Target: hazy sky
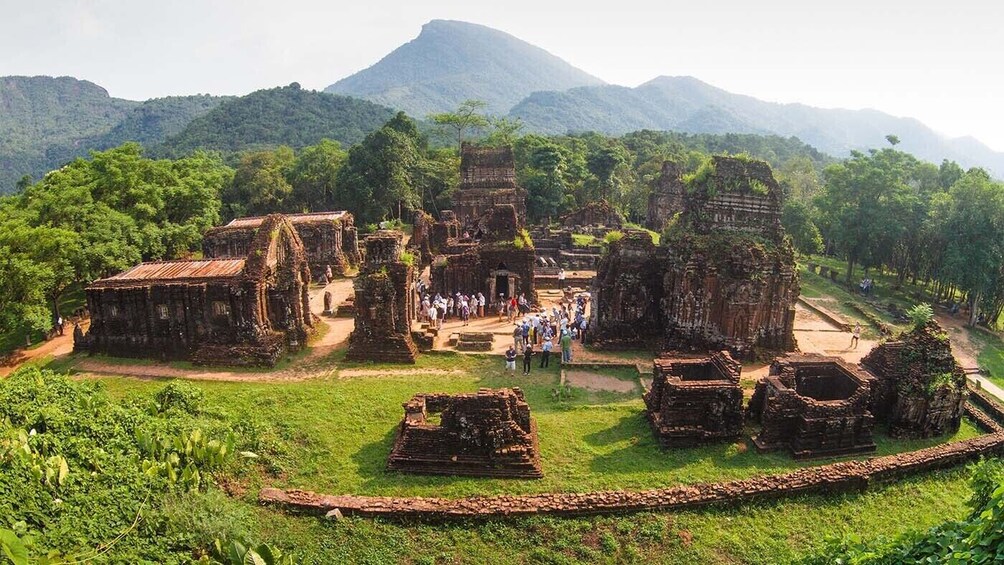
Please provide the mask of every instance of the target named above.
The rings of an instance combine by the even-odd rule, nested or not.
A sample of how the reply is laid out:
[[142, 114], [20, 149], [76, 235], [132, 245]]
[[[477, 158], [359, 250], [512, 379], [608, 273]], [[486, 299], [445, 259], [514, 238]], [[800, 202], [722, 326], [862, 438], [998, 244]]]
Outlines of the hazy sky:
[[971, 135], [1004, 152], [1004, 47], [1000, 33], [1004, 20], [1002, 0], [847, 0], [816, 2], [801, 0], [685, 0], [553, 1], [349, 0], [157, 0], [0, 0], [0, 75], [67, 75], [90, 80], [106, 88], [112, 96], [133, 99], [192, 93], [239, 94], [296, 81], [308, 88], [320, 89], [367, 66], [418, 34], [423, 23], [431, 19], [459, 19], [498, 28], [536, 45], [609, 82], [633, 87], [658, 75], [690, 75], [727, 90], [777, 102], [801, 102], [820, 107], [875, 108], [895, 115], [915, 117], [950, 136]]

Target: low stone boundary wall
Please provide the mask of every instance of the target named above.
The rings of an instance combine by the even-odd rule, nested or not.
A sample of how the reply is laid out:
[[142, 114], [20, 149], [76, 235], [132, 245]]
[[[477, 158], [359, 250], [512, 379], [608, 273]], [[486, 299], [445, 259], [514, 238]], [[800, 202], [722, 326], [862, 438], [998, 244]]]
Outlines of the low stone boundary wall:
[[659, 510], [680, 510], [719, 504], [728, 504], [781, 498], [810, 493], [861, 492], [872, 483], [926, 471], [950, 467], [976, 459], [983, 455], [1004, 453], [1004, 432], [999, 432], [911, 452], [858, 461], [846, 461], [802, 469], [793, 472], [721, 483], [707, 483], [636, 492], [612, 491], [575, 494], [570, 493], [477, 497], [457, 499], [412, 497], [408, 498], [322, 495], [300, 490], [263, 489], [259, 497], [260, 503], [281, 506], [293, 511], [322, 515], [336, 514], [372, 517], [436, 519], [457, 519], [544, 515], [573, 516]]
[[800, 304], [807, 308], [823, 319], [827, 322], [843, 331], [851, 331], [852, 327], [850, 323], [847, 322], [828, 310], [811, 303], [800, 296], [797, 301]]

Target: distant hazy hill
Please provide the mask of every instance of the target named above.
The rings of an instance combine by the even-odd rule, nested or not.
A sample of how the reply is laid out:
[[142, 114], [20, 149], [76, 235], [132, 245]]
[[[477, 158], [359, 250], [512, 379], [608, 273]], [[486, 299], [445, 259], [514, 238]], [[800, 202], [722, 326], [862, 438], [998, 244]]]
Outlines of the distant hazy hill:
[[987, 167], [999, 175], [1004, 173], [1004, 154], [995, 152], [973, 138], [950, 139], [939, 134], [915, 119], [896, 117], [873, 110], [820, 109], [800, 104], [782, 104], [766, 102], [748, 96], [733, 94], [690, 77], [660, 77], [635, 88], [613, 86], [583, 87], [560, 92], [535, 92], [511, 109], [512, 116], [521, 118], [529, 129], [549, 133], [591, 130], [619, 134], [644, 128], [697, 133], [769, 133], [786, 137], [794, 136], [825, 152], [843, 158], [850, 150], [886, 146], [886, 134], [895, 134], [902, 140], [900, 148], [923, 159], [938, 163], [945, 158], [956, 160], [965, 165]]
[[13, 76], [0, 78], [0, 188], [9, 188], [24, 174], [37, 174], [50, 163], [47, 153], [52, 147], [72, 147], [88, 137], [102, 134], [109, 130], [139, 103], [111, 98], [104, 89], [90, 82], [66, 77], [57, 78], [41, 76], [32, 77]]
[[375, 64], [328, 87], [325, 91], [359, 97], [405, 111], [420, 119], [430, 113], [451, 110], [466, 99], [478, 99], [487, 102], [492, 112], [504, 114], [515, 104], [533, 92], [543, 90], [564, 90], [578, 86], [601, 85], [603, 81], [580, 70], [544, 50], [503, 32], [480, 25], [456, 21], [434, 20], [424, 25], [418, 37], [396, 49]]
[[295, 83], [290, 86], [257, 91], [242, 97], [227, 100], [209, 112], [193, 120], [179, 133], [170, 137], [154, 151], [159, 154], [178, 155], [198, 149], [209, 149], [230, 152], [282, 144], [296, 148], [315, 143], [325, 137], [347, 144], [358, 142], [368, 133], [378, 128], [394, 114], [391, 109], [362, 100], [303, 89]]
[[129, 141], [138, 141], [147, 145], [161, 142], [169, 135], [178, 132], [195, 117], [208, 111], [221, 102], [222, 98], [202, 95], [162, 98], [139, 102], [113, 98], [101, 87], [90, 82], [68, 77], [0, 77], [0, 193], [9, 192], [23, 175], [31, 175], [36, 181], [43, 174], [88, 151], [105, 149]]

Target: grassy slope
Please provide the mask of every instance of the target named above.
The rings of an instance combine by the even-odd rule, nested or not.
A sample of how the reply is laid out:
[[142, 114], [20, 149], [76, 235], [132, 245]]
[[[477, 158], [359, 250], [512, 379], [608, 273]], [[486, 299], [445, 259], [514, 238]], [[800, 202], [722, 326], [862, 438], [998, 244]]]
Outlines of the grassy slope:
[[[360, 519], [333, 522], [289, 515], [253, 505], [258, 487], [265, 484], [340, 493], [457, 496], [511, 492], [576, 491], [615, 488], [636, 489], [748, 476], [800, 466], [783, 454], [758, 455], [745, 443], [671, 452], [659, 451], [640, 412], [642, 405], [636, 397], [576, 390], [572, 400], [560, 404], [550, 395], [558, 380], [557, 371], [536, 372], [529, 378], [505, 376], [494, 360], [464, 356], [423, 356], [416, 375], [369, 376], [290, 383], [241, 384], [209, 382], [196, 384], [207, 393], [207, 407], [256, 413], [294, 433], [289, 462], [281, 475], [247, 481], [243, 498], [227, 502], [253, 512], [258, 537], [296, 551], [307, 564], [341, 560], [364, 563], [409, 562], [628, 562], [650, 559], [655, 562], [787, 562], [817, 546], [826, 536], [857, 532], [867, 536], [895, 534], [963, 515], [967, 488], [964, 469], [929, 474], [862, 494], [837, 497], [806, 497], [780, 503], [749, 505], [734, 509], [571, 519], [536, 518], [504, 522], [449, 524], [406, 524]], [[418, 391], [470, 392], [481, 386], [514, 385], [523, 386], [539, 425], [545, 476], [541, 481], [509, 481], [446, 477], [419, 477], [389, 474], [383, 470], [403, 401]], [[157, 390], [163, 382], [108, 377], [102, 381], [114, 397], [131, 398]], [[879, 434], [880, 454], [917, 448], [932, 442], [898, 442]], [[427, 369], [463, 369], [462, 374], [433, 375]], [[977, 433], [967, 424], [956, 439]]]

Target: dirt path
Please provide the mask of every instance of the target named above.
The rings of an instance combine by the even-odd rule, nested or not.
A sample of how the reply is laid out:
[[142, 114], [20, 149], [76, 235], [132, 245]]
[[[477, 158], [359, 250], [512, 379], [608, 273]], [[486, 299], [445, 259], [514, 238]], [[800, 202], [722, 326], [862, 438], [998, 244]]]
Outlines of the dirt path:
[[[68, 326], [64, 331], [64, 335], [53, 338], [32, 349], [18, 351], [15, 355], [15, 362], [8, 366], [0, 366], [0, 378], [5, 377], [24, 364], [39, 359], [49, 356], [54, 357], [60, 357], [72, 353], [73, 347], [73, 331], [72, 326]], [[90, 322], [85, 321], [82, 325], [82, 329], [86, 330]]]
[[569, 370], [564, 372], [565, 382], [574, 387], [597, 391], [604, 391], [620, 393], [631, 393], [638, 390], [638, 383], [635, 381], [629, 381], [606, 375], [580, 370]]

